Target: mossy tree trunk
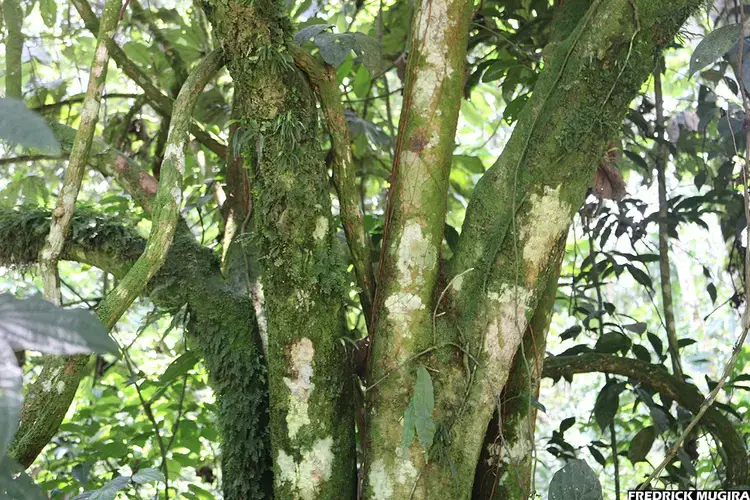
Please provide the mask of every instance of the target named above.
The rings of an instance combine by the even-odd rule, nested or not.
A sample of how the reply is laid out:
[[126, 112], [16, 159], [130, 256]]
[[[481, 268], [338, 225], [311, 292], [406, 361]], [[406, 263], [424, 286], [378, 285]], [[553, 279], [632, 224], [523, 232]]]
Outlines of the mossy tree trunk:
[[228, 69], [235, 83], [234, 117], [239, 121], [238, 138], [252, 189], [251, 244], [263, 250], [261, 258], [252, 262], [261, 268], [250, 271], [261, 276], [267, 322], [268, 382], [270, 398], [270, 425], [275, 497], [280, 498], [353, 498], [356, 492], [352, 384], [342, 338], [346, 333], [343, 317], [345, 270], [336, 240], [330, 200], [328, 178], [319, 141], [320, 132], [315, 97], [303, 72], [297, 68], [285, 45], [291, 41], [292, 27], [282, 13], [282, 3], [269, 0], [246, 2], [225, 0], [213, 3], [208, 11], [218, 42], [225, 51]]

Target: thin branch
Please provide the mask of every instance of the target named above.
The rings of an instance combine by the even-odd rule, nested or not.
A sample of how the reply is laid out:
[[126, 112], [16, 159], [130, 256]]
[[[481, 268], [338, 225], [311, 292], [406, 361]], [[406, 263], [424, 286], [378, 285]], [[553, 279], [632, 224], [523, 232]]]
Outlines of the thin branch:
[[323, 67], [306, 52], [298, 47], [289, 47], [296, 63], [308, 76], [319, 97], [329, 131], [331, 135], [333, 158], [332, 164], [333, 180], [339, 198], [341, 220], [350, 250], [360, 292], [360, 299], [368, 326], [370, 321], [375, 290], [375, 281], [370, 253], [370, 246], [364, 226], [362, 213], [358, 201], [358, 189], [351, 149], [349, 127], [344, 114], [335, 70], [330, 66]]
[[[668, 202], [667, 197], [666, 174], [668, 152], [665, 144], [661, 143], [657, 145], [656, 164], [658, 187], [659, 214], [658, 225], [659, 259], [662, 300], [669, 351], [674, 374], [683, 381], [684, 377], [680, 359], [675, 320], [671, 279], [668, 236]], [[663, 61], [661, 57], [654, 72], [655, 105], [656, 115], [655, 120], [656, 138], [664, 140], [664, 118], [662, 84], [661, 78]]]
[[[595, 353], [588, 353], [575, 356], [549, 356], [544, 362], [543, 377], [557, 379], [563, 376], [569, 377], [581, 373], [607, 373], [625, 376], [638, 381], [665, 396], [676, 401], [679, 405], [693, 413], [698, 418], [703, 416], [703, 422], [710, 432], [715, 435], [720, 442], [727, 457], [725, 461], [727, 486], [735, 486], [747, 484], [748, 478], [748, 458], [744, 442], [729, 419], [710, 405], [713, 401], [712, 395], [721, 389], [721, 381], [711, 394], [705, 398], [695, 386], [682, 381], [667, 372], [663, 366], [649, 363], [635, 359]], [[646, 487], [648, 481], [640, 486]]]
[[[182, 195], [181, 188], [190, 119], [193, 108], [203, 89], [223, 65], [223, 54], [216, 50], [202, 60], [188, 78], [176, 101], [158, 192], [154, 200], [151, 231], [144, 251], [115, 289], [110, 292], [101, 303], [97, 311], [97, 317], [110, 330], [163, 264], [172, 241], [178, 221]], [[12, 456], [28, 467], [45, 445], [54, 435], [74, 396], [88, 360], [88, 355], [66, 357], [63, 361], [58, 357], [46, 357], [42, 374], [28, 391], [35, 397], [28, 399], [12, 449]], [[56, 376], [63, 380], [64, 394], [42, 390], [40, 384], [54, 380]], [[119, 7], [113, 10], [119, 16]]]
[[23, 14], [19, 0], [4, 0], [2, 3], [2, 13], [7, 26], [7, 36], [5, 40], [5, 48], [6, 70], [5, 76], [6, 88], [5, 97], [18, 99], [22, 99], [22, 55], [24, 40], [22, 31], [23, 21]]
[[[81, 95], [53, 103], [45, 104], [39, 106], [28, 108], [42, 114], [65, 106], [69, 106], [83, 102], [85, 98], [85, 95]], [[101, 95], [101, 100], [114, 99], [133, 99], [143, 95], [144, 94], [122, 93], [110, 93]]]
[[23, 155], [18, 157], [6, 158], [0, 158], [0, 165], [14, 164], [18, 163], [31, 162], [46, 160], [58, 161], [66, 158], [61, 156], [41, 155]]
[[[163, 94], [161, 90], [152, 84], [149, 77], [136, 65], [129, 59], [125, 53], [113, 40], [109, 40], [107, 46], [112, 58], [121, 70], [139, 86], [143, 89], [150, 103], [157, 113], [165, 117], [171, 117], [173, 104], [170, 98]], [[226, 146], [196, 123], [192, 123], [189, 130], [197, 140], [222, 159], [226, 157]], [[87, 29], [93, 33], [98, 31], [99, 20], [86, 0], [71, 0], [74, 6], [84, 22]]]
[[204, 88], [223, 65], [223, 54], [219, 51], [214, 51], [203, 59], [187, 79], [175, 103], [159, 184], [152, 216], [152, 226], [145, 250], [128, 273], [108, 296], [99, 308], [99, 316], [105, 324], [111, 327], [125, 311], [164, 262], [177, 226], [182, 198], [181, 186], [185, 165], [185, 153], [189, 136], [188, 132], [193, 108]]
[[54, 304], [61, 305], [59, 277], [57, 263], [70, 229], [76, 201], [80, 188], [91, 147], [98, 117], [109, 60], [109, 53], [107, 49], [107, 40], [112, 40], [119, 18], [121, 0], [107, 0], [103, 11], [94, 58], [91, 64], [88, 86], [81, 116], [81, 123], [74, 141], [60, 194], [53, 215], [49, 235], [39, 257], [40, 268], [44, 286], [45, 297]]

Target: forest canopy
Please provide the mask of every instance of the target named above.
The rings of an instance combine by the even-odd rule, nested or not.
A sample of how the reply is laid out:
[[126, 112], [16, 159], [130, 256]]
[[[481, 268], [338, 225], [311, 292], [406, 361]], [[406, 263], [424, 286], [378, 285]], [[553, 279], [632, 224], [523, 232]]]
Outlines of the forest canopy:
[[0, 496], [15, 499], [217, 498], [236, 499], [623, 499], [634, 489], [742, 489], [750, 485], [748, 301], [750, 246], [750, 5], [737, 0], [198, 0], [0, 0]]

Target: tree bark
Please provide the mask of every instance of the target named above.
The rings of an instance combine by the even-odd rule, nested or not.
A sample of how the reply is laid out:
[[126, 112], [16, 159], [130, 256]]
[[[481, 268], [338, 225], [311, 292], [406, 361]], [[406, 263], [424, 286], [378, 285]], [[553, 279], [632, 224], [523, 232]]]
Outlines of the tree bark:
[[267, 320], [271, 442], [273, 447], [274, 495], [278, 498], [354, 498], [356, 485], [352, 387], [353, 383], [341, 337], [346, 335], [343, 318], [345, 268], [336, 243], [329, 191], [329, 181], [320, 151], [315, 97], [304, 74], [295, 66], [287, 48], [292, 30], [283, 15], [281, 2], [266, 0], [248, 2], [225, 0], [213, 3], [207, 11], [216, 39], [227, 55], [227, 66], [235, 84], [234, 114], [245, 139], [239, 146], [253, 187], [250, 227], [255, 244], [263, 250], [260, 269]]

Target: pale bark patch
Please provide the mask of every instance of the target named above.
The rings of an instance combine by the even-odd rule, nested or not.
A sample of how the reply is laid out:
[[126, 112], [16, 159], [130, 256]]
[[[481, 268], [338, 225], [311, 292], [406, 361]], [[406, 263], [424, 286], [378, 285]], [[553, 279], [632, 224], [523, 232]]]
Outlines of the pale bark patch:
[[291, 367], [294, 378], [284, 377], [283, 381], [290, 391], [288, 410], [286, 419], [289, 436], [293, 441], [301, 427], [311, 423], [308, 413], [309, 399], [315, 387], [312, 381], [313, 369], [314, 348], [311, 340], [303, 337], [292, 345], [290, 349]]
[[434, 0], [420, 4], [423, 5], [417, 16], [416, 30], [416, 39], [419, 43], [419, 54], [425, 59], [416, 75], [416, 80], [413, 86], [413, 102], [417, 109], [424, 109], [430, 106], [433, 100], [437, 103], [440, 95], [439, 88], [445, 79], [453, 74], [453, 68], [449, 60], [449, 48], [446, 34], [450, 32], [450, 20], [459, 18], [455, 13], [451, 15], [450, 10], [451, 6], [449, 0]]
[[323, 216], [319, 216], [316, 220], [316, 225], [315, 229], [313, 233], [313, 238], [317, 241], [322, 240], [326, 235], [328, 231], [328, 218]]
[[570, 208], [567, 203], [560, 199], [560, 193], [561, 185], [556, 188], [545, 187], [542, 195], [532, 194], [529, 200], [530, 208], [521, 223], [520, 235], [523, 242], [523, 256], [526, 273], [526, 283], [530, 285], [534, 284], [542, 268], [546, 264], [551, 251], [562, 233], [567, 232], [570, 224]]
[[311, 449], [302, 452], [302, 458], [300, 462], [295, 461], [293, 457], [289, 455], [283, 450], [279, 450], [277, 458], [277, 465], [280, 470], [276, 480], [278, 485], [290, 482], [294, 495], [293, 499], [306, 500], [314, 499], [322, 484], [330, 479], [334, 458], [332, 450], [333, 444], [333, 438], [329, 436], [323, 439], [316, 440]]
[[392, 498], [394, 491], [393, 484], [393, 480], [388, 474], [383, 459], [378, 459], [372, 464], [368, 478], [370, 487], [373, 495], [372, 500], [386, 500]]
[[[496, 371], [500, 369], [507, 370], [521, 340], [527, 324], [526, 311], [532, 294], [523, 287], [504, 284], [496, 291], [490, 291], [488, 294], [490, 314], [493, 319], [489, 325], [484, 344], [485, 349], [490, 359], [489, 365]], [[497, 387], [498, 392], [502, 387]]]
[[407, 289], [415, 285], [420, 285], [424, 283], [424, 278], [423, 274], [425, 270], [432, 270], [437, 262], [437, 251], [430, 242], [428, 237], [424, 236], [421, 227], [418, 222], [414, 220], [410, 220], [405, 224], [398, 247], [397, 266], [399, 273], [399, 283], [403, 289]]

